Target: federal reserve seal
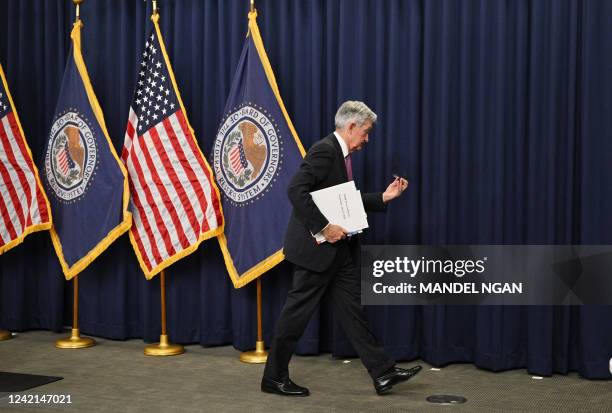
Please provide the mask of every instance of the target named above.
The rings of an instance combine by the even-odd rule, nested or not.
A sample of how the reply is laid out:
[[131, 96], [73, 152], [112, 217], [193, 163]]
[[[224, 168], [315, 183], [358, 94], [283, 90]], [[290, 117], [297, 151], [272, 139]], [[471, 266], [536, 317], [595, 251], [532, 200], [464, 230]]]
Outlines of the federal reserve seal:
[[67, 202], [73, 201], [85, 194], [94, 174], [97, 157], [96, 139], [87, 120], [81, 113], [72, 109], [57, 118], [51, 129], [45, 160], [45, 169], [47, 181], [49, 186], [60, 200]]
[[213, 148], [213, 162], [218, 184], [224, 195], [236, 204], [242, 204], [255, 199], [263, 194], [274, 181], [281, 159], [281, 150], [278, 130], [273, 120], [263, 109], [251, 103], [246, 103], [233, 111], [226, 117], [219, 130]]

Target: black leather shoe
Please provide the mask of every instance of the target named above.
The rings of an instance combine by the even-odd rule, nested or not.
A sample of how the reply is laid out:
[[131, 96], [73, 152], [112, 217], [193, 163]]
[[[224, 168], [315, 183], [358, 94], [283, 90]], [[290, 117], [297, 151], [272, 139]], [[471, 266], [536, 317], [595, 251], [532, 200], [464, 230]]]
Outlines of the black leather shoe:
[[418, 365], [408, 369], [394, 367], [381, 376], [373, 380], [375, 389], [378, 395], [384, 394], [391, 390], [392, 386], [398, 383], [405, 381], [409, 379], [418, 373], [422, 368], [422, 366]]
[[278, 381], [273, 380], [263, 377], [261, 384], [261, 392], [271, 393], [288, 396], [296, 396], [300, 397], [309, 396], [309, 390], [294, 383], [288, 378]]

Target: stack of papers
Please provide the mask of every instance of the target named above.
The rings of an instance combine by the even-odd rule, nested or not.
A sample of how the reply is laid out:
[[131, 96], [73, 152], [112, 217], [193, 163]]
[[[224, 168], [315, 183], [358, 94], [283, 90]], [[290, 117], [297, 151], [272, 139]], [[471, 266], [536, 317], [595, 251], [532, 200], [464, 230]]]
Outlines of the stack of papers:
[[[320, 211], [325, 217], [329, 223], [341, 226], [351, 235], [361, 233], [363, 229], [368, 228], [367, 215], [365, 211], [361, 197], [360, 191], [356, 189], [354, 181], [350, 181], [345, 183], [326, 188], [316, 191], [310, 193], [316, 205]], [[318, 243], [325, 242], [325, 238], [320, 234], [313, 235]]]

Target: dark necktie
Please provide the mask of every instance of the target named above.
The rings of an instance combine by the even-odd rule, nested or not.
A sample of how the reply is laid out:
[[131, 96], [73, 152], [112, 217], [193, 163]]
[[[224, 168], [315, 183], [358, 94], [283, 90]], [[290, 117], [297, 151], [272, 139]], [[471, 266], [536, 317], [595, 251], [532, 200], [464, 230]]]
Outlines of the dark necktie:
[[345, 158], [345, 163], [348, 179], [349, 181], [353, 180], [352, 165], [351, 159], [351, 155], [349, 153]]

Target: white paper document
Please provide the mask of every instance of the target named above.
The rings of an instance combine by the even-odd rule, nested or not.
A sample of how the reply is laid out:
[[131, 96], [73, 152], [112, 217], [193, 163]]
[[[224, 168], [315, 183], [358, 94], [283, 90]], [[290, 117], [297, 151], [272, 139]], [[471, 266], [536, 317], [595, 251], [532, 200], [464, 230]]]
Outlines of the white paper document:
[[[317, 207], [330, 223], [341, 226], [351, 235], [362, 232], [363, 229], [368, 228], [367, 215], [365, 211], [361, 197], [360, 191], [356, 189], [354, 181], [350, 181], [345, 183], [326, 188], [316, 191], [310, 193]], [[317, 236], [313, 235], [318, 243], [325, 242], [325, 238], [321, 234], [317, 234]]]

